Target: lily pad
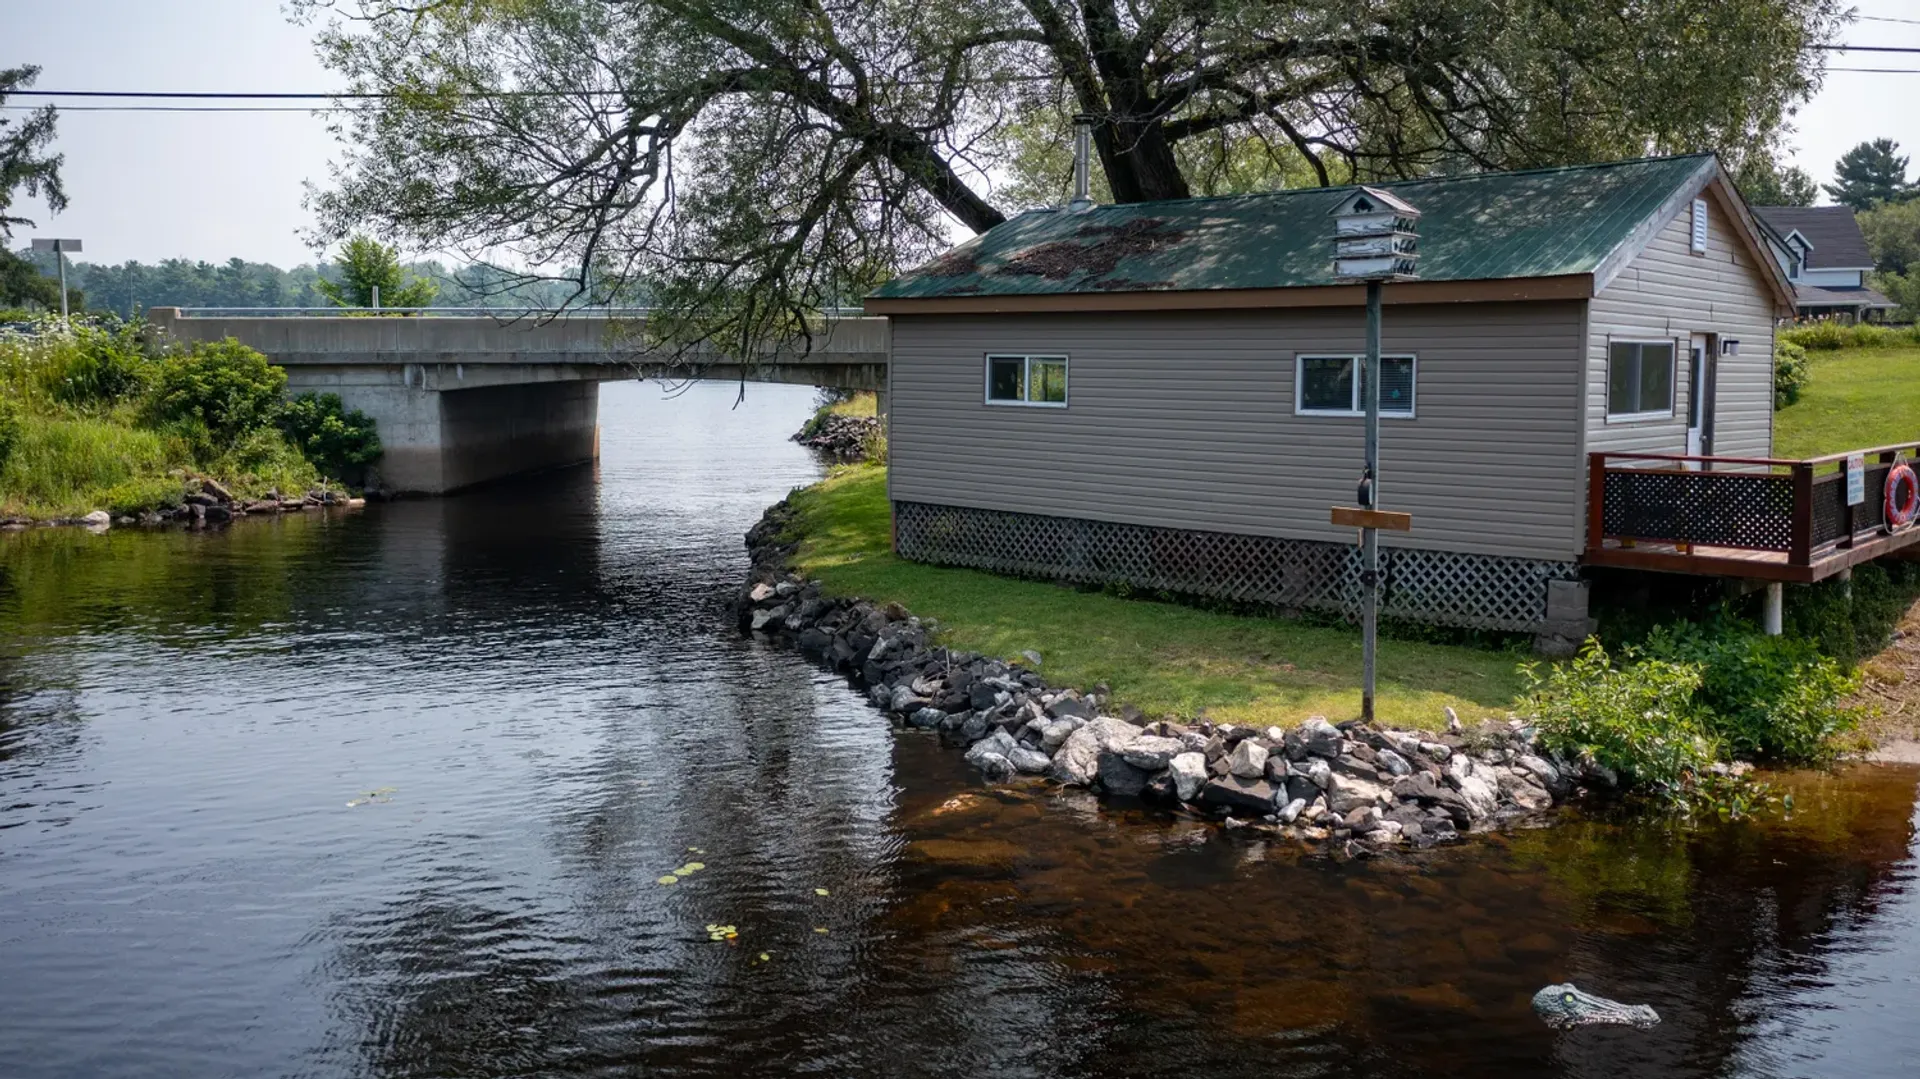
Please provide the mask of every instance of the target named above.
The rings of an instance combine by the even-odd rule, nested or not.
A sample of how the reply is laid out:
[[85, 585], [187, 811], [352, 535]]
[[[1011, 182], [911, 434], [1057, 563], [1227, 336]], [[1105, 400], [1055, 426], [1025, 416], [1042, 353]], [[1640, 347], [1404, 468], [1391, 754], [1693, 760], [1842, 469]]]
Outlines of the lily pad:
[[814, 895], [821, 897], [828, 897], [830, 893], [829, 889], [825, 888], [814, 888]]
[[657, 879], [656, 883], [660, 885], [670, 885], [677, 884], [681, 878], [670, 874], [661, 877]]
[[815, 927], [814, 931], [816, 934], [825, 935], [829, 934], [829, 929], [826, 927]]
[[706, 928], [710, 940], [717, 942], [735, 940], [739, 935], [736, 926], [729, 925], [709, 924]]

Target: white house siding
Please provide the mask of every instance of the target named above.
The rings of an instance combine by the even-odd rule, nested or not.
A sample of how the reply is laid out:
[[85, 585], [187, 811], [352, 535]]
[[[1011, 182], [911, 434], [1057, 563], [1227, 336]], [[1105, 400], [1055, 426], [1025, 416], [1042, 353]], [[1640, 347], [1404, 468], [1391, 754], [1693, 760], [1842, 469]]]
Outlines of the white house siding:
[[[1690, 392], [1686, 359], [1690, 334], [1707, 333], [1740, 340], [1740, 355], [1718, 357], [1714, 453], [1721, 456], [1765, 457], [1771, 455], [1773, 301], [1760, 269], [1718, 200], [1709, 195], [1710, 221], [1707, 250], [1702, 256], [1690, 252], [1689, 212], [1683, 205], [1679, 216], [1660, 231], [1650, 245], [1591, 301], [1586, 404], [1586, 451], [1684, 453]], [[1667, 421], [1607, 422], [1607, 359], [1611, 339], [1675, 340], [1679, 358], [1675, 416]]]
[[[1353, 504], [1362, 461], [1362, 419], [1294, 415], [1296, 353], [1357, 353], [1364, 348], [1364, 318], [1358, 307], [1255, 311], [899, 316], [892, 320], [890, 494], [896, 500], [1180, 528], [1352, 543], [1355, 533], [1328, 523], [1329, 506]], [[1386, 534], [1387, 543], [1438, 550], [1561, 560], [1577, 555], [1581, 471], [1579, 414], [1583, 301], [1389, 306], [1385, 313], [1384, 351], [1417, 354], [1416, 419], [1382, 421], [1382, 506], [1414, 515], [1411, 535]], [[984, 356], [989, 353], [1057, 353], [1070, 355], [1069, 408], [1051, 409], [983, 404]]]

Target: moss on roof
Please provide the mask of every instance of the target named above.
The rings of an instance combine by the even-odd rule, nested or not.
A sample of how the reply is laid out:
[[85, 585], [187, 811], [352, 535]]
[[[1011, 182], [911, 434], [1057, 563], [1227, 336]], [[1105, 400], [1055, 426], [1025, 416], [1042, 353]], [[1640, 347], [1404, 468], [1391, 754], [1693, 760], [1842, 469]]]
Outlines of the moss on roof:
[[[1333, 284], [1330, 212], [1352, 187], [1289, 190], [1264, 194], [1098, 206], [1080, 213], [1048, 209], [1027, 212], [955, 248], [929, 264], [896, 277], [872, 294], [877, 300], [1175, 290], [1286, 288]], [[1701, 154], [1552, 169], [1464, 175], [1380, 185], [1420, 210], [1420, 278], [1429, 281], [1531, 278], [1592, 272], [1649, 217], [1686, 187], [1699, 185], [1718, 167], [1711, 155]]]

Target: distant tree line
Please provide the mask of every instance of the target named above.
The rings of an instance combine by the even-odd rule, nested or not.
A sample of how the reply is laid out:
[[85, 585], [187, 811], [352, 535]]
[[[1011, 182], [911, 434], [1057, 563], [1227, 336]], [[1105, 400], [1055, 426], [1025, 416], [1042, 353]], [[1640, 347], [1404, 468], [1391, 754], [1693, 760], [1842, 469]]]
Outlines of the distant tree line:
[[[169, 258], [152, 264], [134, 261], [111, 265], [69, 260], [68, 281], [88, 310], [132, 317], [152, 307], [330, 307], [342, 302], [363, 306], [368, 300], [351, 290], [337, 291], [347, 277], [345, 264], [329, 260], [282, 269], [274, 265], [235, 258], [222, 263]], [[385, 291], [382, 306], [409, 306], [421, 295], [430, 296], [434, 307], [558, 307], [574, 292], [572, 283], [536, 280], [487, 264], [475, 264], [451, 270], [435, 259], [407, 264], [403, 270], [415, 281], [432, 282], [432, 290]], [[51, 254], [22, 251], [13, 257], [38, 272], [41, 281], [54, 276], [56, 268]], [[0, 298], [0, 307], [31, 302], [50, 307], [38, 294]], [[0, 281], [0, 292], [10, 291]]]

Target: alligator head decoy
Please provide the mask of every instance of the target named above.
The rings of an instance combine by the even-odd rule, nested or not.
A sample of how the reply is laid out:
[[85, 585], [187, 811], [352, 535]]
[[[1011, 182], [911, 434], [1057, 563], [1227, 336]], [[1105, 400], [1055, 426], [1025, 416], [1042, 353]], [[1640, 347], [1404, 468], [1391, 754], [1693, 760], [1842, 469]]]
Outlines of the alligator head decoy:
[[1533, 1007], [1542, 1020], [1555, 1029], [1568, 1029], [1580, 1026], [1603, 1024], [1629, 1025], [1639, 1029], [1649, 1029], [1660, 1022], [1658, 1014], [1649, 1006], [1624, 1004], [1584, 992], [1568, 982], [1544, 987], [1533, 997]]

